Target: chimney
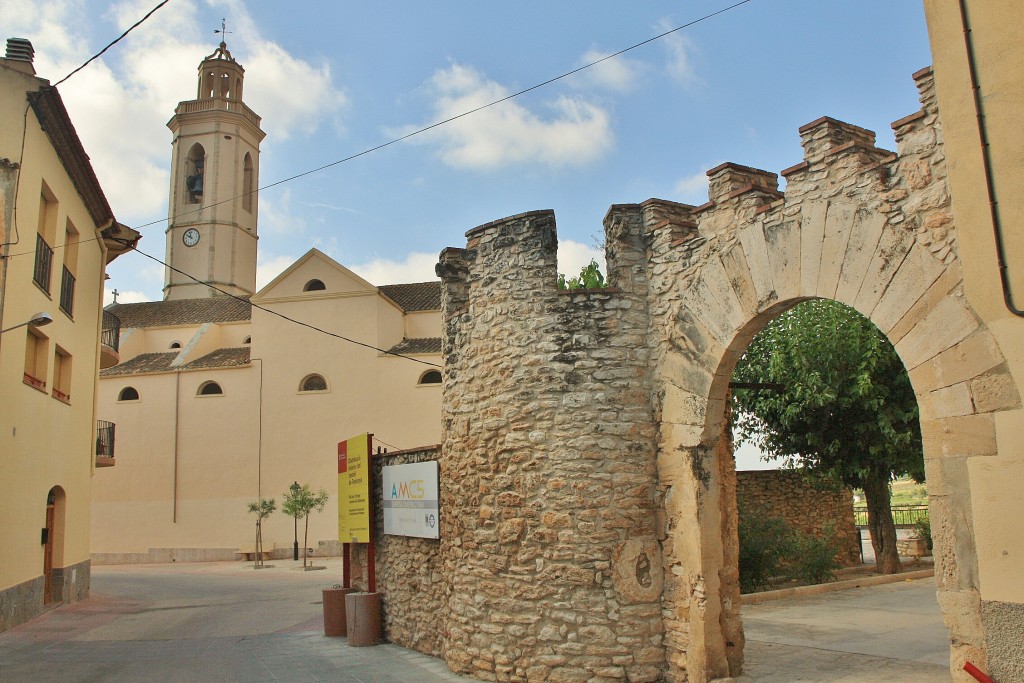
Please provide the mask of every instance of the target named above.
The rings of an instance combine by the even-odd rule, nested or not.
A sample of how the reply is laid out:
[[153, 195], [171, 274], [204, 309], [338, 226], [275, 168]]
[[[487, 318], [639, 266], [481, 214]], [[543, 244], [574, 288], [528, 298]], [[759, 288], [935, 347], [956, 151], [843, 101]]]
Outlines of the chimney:
[[7, 46], [5, 59], [3, 60], [6, 66], [13, 69], [27, 74], [31, 76], [35, 76], [35, 70], [33, 64], [34, 54], [34, 50], [30, 41], [23, 38], [9, 38], [7, 41]]

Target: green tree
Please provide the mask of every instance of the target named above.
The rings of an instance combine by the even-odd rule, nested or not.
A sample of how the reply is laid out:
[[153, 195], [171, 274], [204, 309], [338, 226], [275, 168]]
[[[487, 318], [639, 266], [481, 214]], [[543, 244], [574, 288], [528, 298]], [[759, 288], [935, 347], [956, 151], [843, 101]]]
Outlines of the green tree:
[[263, 520], [269, 517], [276, 509], [276, 502], [274, 498], [268, 499], [260, 497], [257, 501], [248, 503], [248, 511], [257, 515], [256, 526], [255, 560], [254, 568], [259, 568], [263, 566], [262, 552], [263, 548], [262, 537], [262, 524]]
[[782, 457], [787, 466], [806, 470], [864, 491], [868, 510], [868, 524], [878, 572], [897, 573], [901, 567], [896, 548], [896, 534], [890, 503], [890, 481], [897, 476], [909, 475], [921, 482], [925, 477], [917, 401], [908, 376], [892, 345], [870, 321], [848, 307], [828, 299], [803, 302], [775, 319], [753, 340], [734, 371], [733, 381], [778, 384], [781, 388], [735, 390], [732, 397], [739, 440], [756, 444], [768, 457]]
[[322, 512], [329, 498], [328, 492], [323, 489], [313, 493], [308, 484], [304, 484], [300, 487], [283, 494], [282, 512], [296, 519], [304, 518], [305, 522], [303, 550], [302, 555], [304, 569], [307, 565], [308, 533], [308, 517], [312, 511]]
[[605, 279], [597, 262], [593, 259], [590, 263], [582, 268], [579, 276], [566, 279], [565, 274], [559, 274], [557, 283], [559, 289], [567, 290], [582, 289], [595, 289], [604, 288], [606, 285]]

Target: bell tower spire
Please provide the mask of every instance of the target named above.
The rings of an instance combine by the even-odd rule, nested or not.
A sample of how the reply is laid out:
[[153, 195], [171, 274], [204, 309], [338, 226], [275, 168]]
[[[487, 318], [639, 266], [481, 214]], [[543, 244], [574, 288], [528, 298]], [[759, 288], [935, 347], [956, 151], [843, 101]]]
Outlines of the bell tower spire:
[[231, 55], [224, 40], [228, 32], [222, 20], [221, 42], [215, 51], [203, 59], [199, 67], [196, 99], [180, 102], [167, 125], [173, 134], [169, 219], [166, 235], [166, 256], [170, 265], [165, 274], [164, 298], [168, 300], [217, 296], [219, 292], [174, 270], [179, 270], [232, 294], [249, 296], [255, 292], [259, 146], [265, 135], [260, 126], [261, 119], [242, 102], [244, 69]]

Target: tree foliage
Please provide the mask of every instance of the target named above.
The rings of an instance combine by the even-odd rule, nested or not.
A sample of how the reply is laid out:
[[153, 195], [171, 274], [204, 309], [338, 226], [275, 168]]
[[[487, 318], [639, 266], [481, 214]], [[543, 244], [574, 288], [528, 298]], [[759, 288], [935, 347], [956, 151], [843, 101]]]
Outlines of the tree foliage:
[[559, 274], [558, 279], [558, 288], [571, 290], [580, 289], [595, 289], [604, 288], [606, 285], [605, 279], [600, 270], [600, 266], [594, 259], [590, 263], [582, 268], [579, 276], [568, 278], [563, 274]]
[[308, 529], [308, 517], [312, 511], [322, 512], [329, 498], [329, 494], [323, 489], [313, 492], [308, 484], [303, 484], [302, 486], [283, 494], [283, 503], [281, 508], [284, 513], [297, 519], [304, 518], [305, 524], [303, 550], [303, 567], [307, 567]]
[[847, 486], [864, 489], [867, 500], [872, 541], [881, 571], [899, 571], [889, 498], [889, 482], [896, 476], [909, 475], [921, 482], [925, 478], [917, 402], [908, 376], [892, 345], [871, 322], [847, 306], [827, 299], [803, 302], [775, 319], [753, 340], [734, 371], [733, 381], [781, 384], [781, 390], [736, 390], [732, 397], [739, 440], [757, 445], [767, 456], [783, 458], [787, 465], [826, 476]]
[[247, 508], [249, 512], [257, 515], [256, 526], [255, 560], [254, 568], [259, 568], [263, 566], [262, 522], [272, 514], [276, 509], [276, 501], [272, 498], [268, 499], [260, 497], [257, 501], [248, 503]]

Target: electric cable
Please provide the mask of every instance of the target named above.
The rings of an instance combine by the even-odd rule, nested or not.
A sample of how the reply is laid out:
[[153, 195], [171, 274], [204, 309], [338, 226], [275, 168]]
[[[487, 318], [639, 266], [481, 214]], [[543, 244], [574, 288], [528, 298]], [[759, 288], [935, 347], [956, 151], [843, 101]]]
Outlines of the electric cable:
[[108, 50], [119, 42], [124, 38], [132, 31], [139, 26], [158, 10], [168, 3], [171, 0], [163, 0], [146, 14], [143, 18], [138, 21], [126, 30], [118, 37], [113, 41], [63, 78], [49, 87], [54, 88], [63, 83], [101, 56]]
[[212, 284], [202, 281], [188, 273], [169, 264], [154, 256], [140, 250], [127, 240], [116, 238], [110, 238], [115, 241], [120, 242], [135, 252], [162, 265], [167, 268], [188, 278], [199, 284], [204, 285], [222, 294], [248, 304], [252, 307], [287, 321], [349, 343], [367, 348], [388, 355], [393, 356], [440, 369], [441, 365], [384, 349], [347, 337], [299, 320], [252, 302], [250, 299], [233, 294]]

